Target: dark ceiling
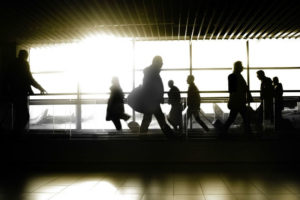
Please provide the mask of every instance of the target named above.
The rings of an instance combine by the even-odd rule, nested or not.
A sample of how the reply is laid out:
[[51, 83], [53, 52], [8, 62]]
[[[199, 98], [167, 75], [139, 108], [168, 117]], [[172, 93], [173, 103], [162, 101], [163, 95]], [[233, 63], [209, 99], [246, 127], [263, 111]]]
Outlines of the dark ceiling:
[[205, 39], [254, 39], [277, 38], [295, 38], [300, 37], [300, 7], [295, 1], [285, 0], [278, 0], [268, 1], [264, 0], [256, 1], [226, 1], [208, 0], [204, 1], [200, 0], [196, 1], [154, 0], [90, 0], [81, 1], [69, 0], [30, 0], [16, 3], [11, 2], [0, 7], [1, 42], [33, 43], [54, 42], [64, 42], [79, 39], [88, 34], [99, 33], [124, 37], [133, 37], [137, 39], [153, 39], [157, 40], [168, 39], [200, 40]]

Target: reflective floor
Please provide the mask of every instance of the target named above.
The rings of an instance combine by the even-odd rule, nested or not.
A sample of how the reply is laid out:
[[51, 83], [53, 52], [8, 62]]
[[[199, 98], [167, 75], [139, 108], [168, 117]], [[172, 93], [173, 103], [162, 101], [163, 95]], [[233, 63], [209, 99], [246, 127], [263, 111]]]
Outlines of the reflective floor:
[[268, 170], [252, 172], [247, 172], [242, 169], [238, 171], [220, 172], [217, 170], [185, 172], [169, 172], [166, 170], [155, 172], [119, 172], [110, 171], [96, 172], [48, 173], [36, 173], [32, 172], [25, 175], [18, 175], [11, 172], [1, 176], [0, 195], [1, 200], [15, 199], [26, 200], [106, 200], [120, 199], [133, 200], [233, 200], [293, 200], [300, 199], [300, 177], [298, 172], [286, 170]]

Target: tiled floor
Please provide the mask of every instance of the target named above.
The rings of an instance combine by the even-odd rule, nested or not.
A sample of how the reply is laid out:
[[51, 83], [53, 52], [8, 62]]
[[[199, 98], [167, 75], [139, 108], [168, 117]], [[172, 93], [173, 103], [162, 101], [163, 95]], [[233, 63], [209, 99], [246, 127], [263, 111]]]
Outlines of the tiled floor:
[[6, 178], [1, 180], [0, 191], [0, 199], [7, 200], [11, 199], [30, 200], [109, 200], [117, 199], [132, 200], [295, 200], [300, 199], [300, 177], [298, 173], [292, 172], [280, 172], [276, 171], [270, 172], [265, 172], [245, 173], [241, 172], [202, 172], [184, 173], [180, 172], [136, 173], [129, 172], [71, 173], [50, 173], [30, 175], [22, 177], [15, 176], [11, 180], [7, 174]]

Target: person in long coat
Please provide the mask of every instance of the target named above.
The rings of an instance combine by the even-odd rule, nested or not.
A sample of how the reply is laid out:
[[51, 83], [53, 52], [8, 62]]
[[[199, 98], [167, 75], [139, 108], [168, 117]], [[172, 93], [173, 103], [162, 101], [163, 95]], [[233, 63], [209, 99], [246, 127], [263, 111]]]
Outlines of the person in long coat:
[[177, 136], [166, 122], [164, 114], [161, 109], [160, 104], [164, 102], [163, 96], [164, 94], [164, 88], [162, 80], [160, 76], [160, 72], [163, 64], [162, 56], [155, 56], [152, 61], [152, 64], [144, 69], [143, 88], [143, 92], [146, 98], [148, 99], [144, 99], [147, 112], [144, 113], [140, 129], [140, 132], [148, 132], [148, 128], [152, 120], [152, 114], [156, 117], [162, 131], [167, 137], [173, 138]]
[[282, 121], [282, 112], [284, 108], [283, 99], [283, 87], [281, 83], [279, 81], [278, 77], [273, 77], [273, 87], [274, 91], [275, 109], [275, 129], [279, 129]]
[[181, 130], [182, 128], [182, 108], [181, 97], [179, 89], [174, 85], [174, 81], [173, 80], [169, 80], [168, 85], [170, 89], [168, 93], [168, 102], [171, 106], [171, 108], [170, 112], [168, 116], [168, 120], [175, 130]]
[[33, 77], [30, 70], [30, 66], [27, 60], [29, 55], [26, 50], [20, 50], [19, 53], [18, 58], [15, 59], [11, 66], [9, 74], [10, 84], [9, 82], [10, 87], [10, 91], [12, 96], [13, 107], [14, 113], [14, 130], [18, 135], [26, 130], [26, 126], [28, 123], [30, 115], [29, 116], [28, 100], [28, 96], [33, 94], [32, 86], [38, 89], [43, 95], [46, 91]]
[[108, 100], [106, 118], [106, 120], [109, 121], [111, 120], [114, 123], [116, 130], [122, 130], [122, 127], [120, 119], [127, 121], [130, 117], [129, 115], [125, 113], [124, 106], [124, 94], [119, 83], [119, 79], [117, 77], [113, 77], [112, 80], [112, 85], [110, 88], [110, 96]]
[[233, 123], [239, 113], [242, 117], [245, 125], [245, 132], [250, 133], [250, 126], [249, 117], [247, 111], [246, 103], [251, 100], [251, 94], [250, 94], [248, 85], [247, 85], [245, 80], [241, 74], [243, 70], [242, 62], [238, 61], [234, 63], [233, 72], [228, 77], [228, 84], [229, 96], [228, 107], [230, 110], [229, 116], [227, 120], [224, 125], [224, 132], [226, 133], [231, 124]]
[[197, 87], [194, 82], [194, 77], [193, 75], [189, 75], [187, 78], [187, 82], [189, 85], [188, 89], [187, 102], [188, 109], [187, 110], [187, 116], [189, 120], [193, 115], [199, 125], [201, 125], [205, 131], [209, 131], [209, 129], [207, 126], [200, 118], [199, 111], [200, 113], [200, 96], [199, 91]]

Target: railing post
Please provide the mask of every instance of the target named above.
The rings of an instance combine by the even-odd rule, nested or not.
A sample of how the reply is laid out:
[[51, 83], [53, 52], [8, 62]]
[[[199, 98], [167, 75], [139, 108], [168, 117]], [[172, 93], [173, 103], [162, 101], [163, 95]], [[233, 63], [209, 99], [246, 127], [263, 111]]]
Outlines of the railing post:
[[[135, 72], [136, 68], [135, 63], [135, 39], [133, 39], [133, 90], [135, 87]], [[132, 109], [132, 117], [134, 122], [136, 121], [136, 117], [134, 109]]]
[[77, 94], [76, 109], [76, 130], [79, 131], [81, 130], [81, 114], [82, 116], [81, 109], [81, 94], [79, 82], [77, 84]]

